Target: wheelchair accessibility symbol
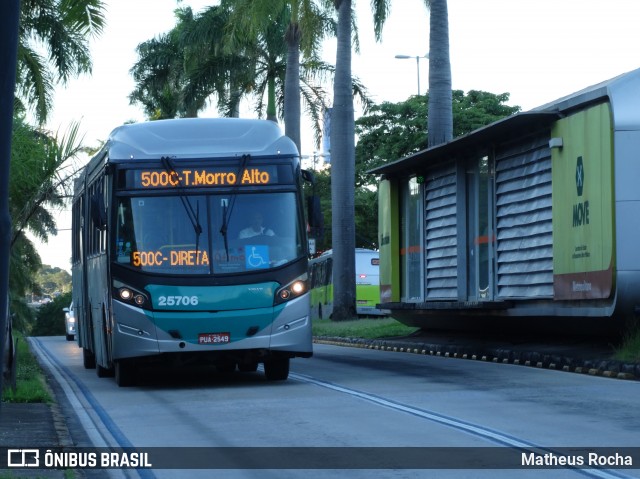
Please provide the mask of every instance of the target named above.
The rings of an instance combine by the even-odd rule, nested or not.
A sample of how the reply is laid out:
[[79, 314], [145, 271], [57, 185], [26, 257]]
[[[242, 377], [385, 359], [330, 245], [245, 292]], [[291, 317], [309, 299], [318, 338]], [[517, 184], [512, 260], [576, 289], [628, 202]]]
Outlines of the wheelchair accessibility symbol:
[[245, 259], [246, 257], [245, 265], [246, 269], [254, 269], [267, 268], [270, 262], [269, 259], [269, 250], [268, 246], [262, 245], [246, 245], [245, 248]]

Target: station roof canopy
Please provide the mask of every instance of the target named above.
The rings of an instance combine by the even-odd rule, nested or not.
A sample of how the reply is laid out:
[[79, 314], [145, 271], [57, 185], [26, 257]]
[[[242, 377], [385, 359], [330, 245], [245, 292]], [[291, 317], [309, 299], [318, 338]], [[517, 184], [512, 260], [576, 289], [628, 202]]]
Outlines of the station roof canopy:
[[[507, 142], [550, 127], [553, 122], [574, 110], [583, 108], [587, 105], [606, 101], [614, 91], [626, 89], [637, 96], [637, 88], [640, 84], [640, 68], [578, 91], [529, 111], [515, 114], [456, 138], [449, 142], [429, 148], [370, 170], [367, 173], [389, 177], [398, 176], [409, 176], [423, 172], [425, 167], [447, 162], [457, 157], [487, 154], [493, 145]], [[618, 105], [618, 110], [623, 109]]]
[[426, 165], [433, 165], [456, 157], [469, 155], [475, 151], [483, 151], [492, 144], [498, 141], [502, 142], [510, 136], [519, 137], [526, 131], [537, 131], [550, 125], [562, 115], [558, 111], [546, 112], [532, 111], [513, 115], [459, 137], [449, 142], [432, 147], [368, 171], [372, 174], [392, 176], [416, 174], [423, 170]]

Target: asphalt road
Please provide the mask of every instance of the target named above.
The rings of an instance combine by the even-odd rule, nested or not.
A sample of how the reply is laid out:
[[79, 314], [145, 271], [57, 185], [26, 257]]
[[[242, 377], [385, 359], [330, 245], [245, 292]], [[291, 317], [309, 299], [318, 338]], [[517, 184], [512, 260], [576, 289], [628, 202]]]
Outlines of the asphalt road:
[[[83, 369], [80, 348], [62, 338], [36, 338], [34, 347], [60, 385], [62, 406], [75, 446], [151, 448], [153, 469], [85, 471], [87, 477], [103, 477], [106, 471], [113, 477], [279, 477], [419, 478], [434, 477], [591, 477], [614, 478], [640, 477], [638, 452], [640, 415], [637, 405], [640, 383], [539, 368], [530, 368], [489, 361], [467, 361], [438, 356], [316, 344], [314, 358], [293, 360], [290, 378], [284, 382], [267, 382], [262, 372], [221, 375], [209, 368], [145, 370], [137, 387], [119, 389], [112, 378], [98, 378], [94, 371]], [[596, 451], [596, 458], [618, 454], [623, 458], [633, 454], [634, 469], [621, 469], [615, 465], [592, 468], [559, 467], [549, 470], [522, 465], [522, 461], [561, 456], [587, 460], [589, 451]], [[519, 463], [512, 469], [500, 469], [515, 457]], [[177, 470], [172, 467], [201, 469]]]

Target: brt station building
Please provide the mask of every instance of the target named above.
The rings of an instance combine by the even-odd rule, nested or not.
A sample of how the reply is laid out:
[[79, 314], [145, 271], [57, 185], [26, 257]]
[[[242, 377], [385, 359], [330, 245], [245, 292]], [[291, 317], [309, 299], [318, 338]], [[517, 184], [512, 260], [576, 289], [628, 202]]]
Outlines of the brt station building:
[[379, 176], [379, 223], [381, 308], [390, 309], [392, 316], [405, 324], [420, 327], [465, 328], [486, 323], [480, 318], [495, 318], [497, 324], [532, 324], [535, 317], [540, 325], [619, 328], [629, 316], [640, 313], [640, 102], [640, 68], [526, 112], [519, 113], [442, 144], [369, 171]]

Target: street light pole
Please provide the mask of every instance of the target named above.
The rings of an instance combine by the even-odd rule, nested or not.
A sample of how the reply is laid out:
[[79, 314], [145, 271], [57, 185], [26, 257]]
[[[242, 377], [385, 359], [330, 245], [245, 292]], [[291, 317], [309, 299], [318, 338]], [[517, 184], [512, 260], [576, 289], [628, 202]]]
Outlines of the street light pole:
[[418, 95], [420, 95], [420, 69], [419, 65], [420, 61], [420, 58], [429, 58], [429, 54], [428, 53], [423, 56], [414, 56], [398, 54], [394, 56], [397, 59], [407, 59], [414, 58], [416, 59], [417, 71], [417, 77]]

